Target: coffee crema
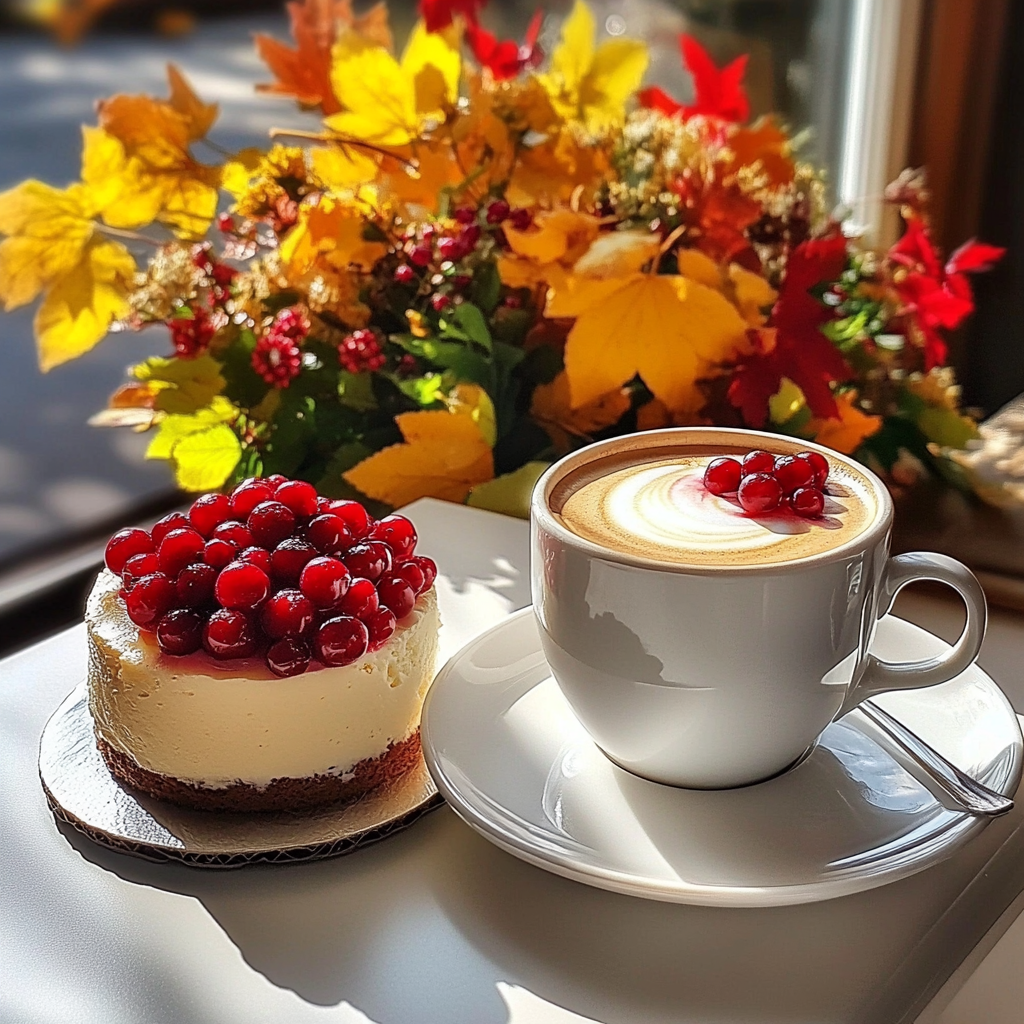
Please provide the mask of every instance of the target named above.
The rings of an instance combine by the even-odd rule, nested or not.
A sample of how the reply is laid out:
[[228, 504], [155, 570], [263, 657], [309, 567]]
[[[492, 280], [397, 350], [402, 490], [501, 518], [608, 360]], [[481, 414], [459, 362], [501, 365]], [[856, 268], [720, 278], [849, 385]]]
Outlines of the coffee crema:
[[605, 457], [578, 470], [555, 486], [549, 506], [569, 530], [585, 539], [622, 554], [676, 564], [707, 566], [756, 566], [804, 559], [833, 550], [864, 532], [878, 517], [878, 502], [869, 479], [844, 464], [831, 459], [823, 516], [804, 519], [785, 509], [754, 516], [743, 511], [733, 496], [714, 496], [702, 486], [706, 464], [723, 455], [737, 456], [735, 449], [673, 455], [658, 450]]

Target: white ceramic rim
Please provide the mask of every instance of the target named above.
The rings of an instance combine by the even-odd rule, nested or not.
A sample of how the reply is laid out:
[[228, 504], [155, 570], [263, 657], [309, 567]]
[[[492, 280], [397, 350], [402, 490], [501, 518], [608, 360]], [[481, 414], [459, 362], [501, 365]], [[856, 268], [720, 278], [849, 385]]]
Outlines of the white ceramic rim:
[[[693, 575], [776, 575], [782, 573], [799, 572], [867, 550], [884, 539], [891, 529], [894, 513], [892, 499], [883, 482], [870, 470], [851, 459], [821, 445], [785, 436], [745, 429], [708, 427], [678, 427], [639, 432], [599, 441], [573, 452], [551, 465], [539, 479], [531, 495], [531, 517], [535, 525], [568, 546], [581, 550], [591, 557], [639, 568]], [[620, 552], [586, 539], [571, 531], [550, 511], [549, 498], [554, 487], [568, 473], [606, 455], [684, 444], [705, 444], [712, 448], [717, 443], [738, 447], [749, 441], [751, 448], [763, 448], [777, 454], [787, 455], [805, 451], [815, 451], [832, 460], [839, 462], [864, 478], [873, 489], [879, 506], [875, 518], [863, 531], [841, 545], [818, 554], [789, 560], [747, 565], [702, 565], [680, 562], [671, 562]]]

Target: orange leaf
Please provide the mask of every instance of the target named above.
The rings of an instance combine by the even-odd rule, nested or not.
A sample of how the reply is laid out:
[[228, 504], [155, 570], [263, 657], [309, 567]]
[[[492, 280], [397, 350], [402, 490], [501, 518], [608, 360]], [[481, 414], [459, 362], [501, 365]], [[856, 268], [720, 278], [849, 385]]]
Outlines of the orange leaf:
[[590, 439], [594, 433], [617, 422], [630, 407], [630, 396], [624, 388], [617, 388], [576, 409], [571, 408], [568, 376], [562, 371], [550, 383], [538, 385], [533, 393], [531, 415], [547, 432], [559, 453], [568, 451], [572, 438]]
[[856, 407], [857, 393], [853, 391], [848, 391], [836, 397], [839, 414], [839, 418], [819, 419], [812, 419], [808, 426], [816, 442], [845, 454], [851, 454], [861, 445], [864, 440], [878, 431], [882, 423], [882, 417], [863, 413]]
[[770, 185], [777, 186], [789, 184], [794, 179], [794, 164], [790, 156], [790, 139], [774, 122], [770, 115], [760, 118], [753, 126], [738, 129], [729, 136], [727, 145], [734, 155], [733, 167], [750, 166], [759, 161]]

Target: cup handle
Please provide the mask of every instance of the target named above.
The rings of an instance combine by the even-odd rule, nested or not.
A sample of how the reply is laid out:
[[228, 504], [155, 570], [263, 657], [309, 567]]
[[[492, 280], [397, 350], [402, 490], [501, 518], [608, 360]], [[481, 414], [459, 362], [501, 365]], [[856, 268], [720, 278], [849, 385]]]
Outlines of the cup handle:
[[869, 653], [863, 674], [848, 696], [841, 713], [846, 712], [873, 695], [887, 691], [930, 686], [950, 680], [970, 666], [978, 655], [985, 635], [987, 620], [987, 602], [983, 589], [974, 574], [959, 561], [944, 555], [928, 552], [912, 552], [891, 557], [886, 564], [878, 607], [878, 618], [889, 612], [899, 591], [910, 582], [929, 580], [944, 583], [958, 592], [966, 607], [966, 624], [956, 644], [942, 655], [911, 662], [897, 663], [886, 662]]

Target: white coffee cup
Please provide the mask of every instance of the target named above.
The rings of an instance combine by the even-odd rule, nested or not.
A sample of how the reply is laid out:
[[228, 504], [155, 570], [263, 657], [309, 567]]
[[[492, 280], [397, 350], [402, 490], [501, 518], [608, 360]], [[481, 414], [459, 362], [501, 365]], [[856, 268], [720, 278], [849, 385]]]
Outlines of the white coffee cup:
[[[532, 497], [532, 594], [544, 652], [559, 687], [584, 727], [609, 759], [634, 774], [665, 784], [697, 788], [729, 788], [768, 779], [800, 760], [829, 723], [875, 693], [940, 684], [965, 670], [977, 657], [985, 632], [987, 611], [984, 593], [974, 575], [958, 561], [934, 552], [888, 556], [894, 506], [882, 481], [849, 459], [809, 443], [757, 432], [707, 428], [685, 428], [636, 433], [587, 446], [552, 465], [539, 480]], [[843, 544], [810, 557], [775, 564], [688, 566], [625, 553], [574, 534], [551, 508], [552, 490], [571, 473], [609, 455], [643, 458], [642, 450], [676, 445], [770, 450], [778, 455], [813, 449], [860, 472], [873, 489], [878, 511], [865, 529]], [[900, 588], [919, 579], [943, 582], [958, 591], [967, 608], [967, 621], [958, 643], [939, 657], [907, 663], [886, 663], [868, 652], [878, 619], [889, 611]]]

